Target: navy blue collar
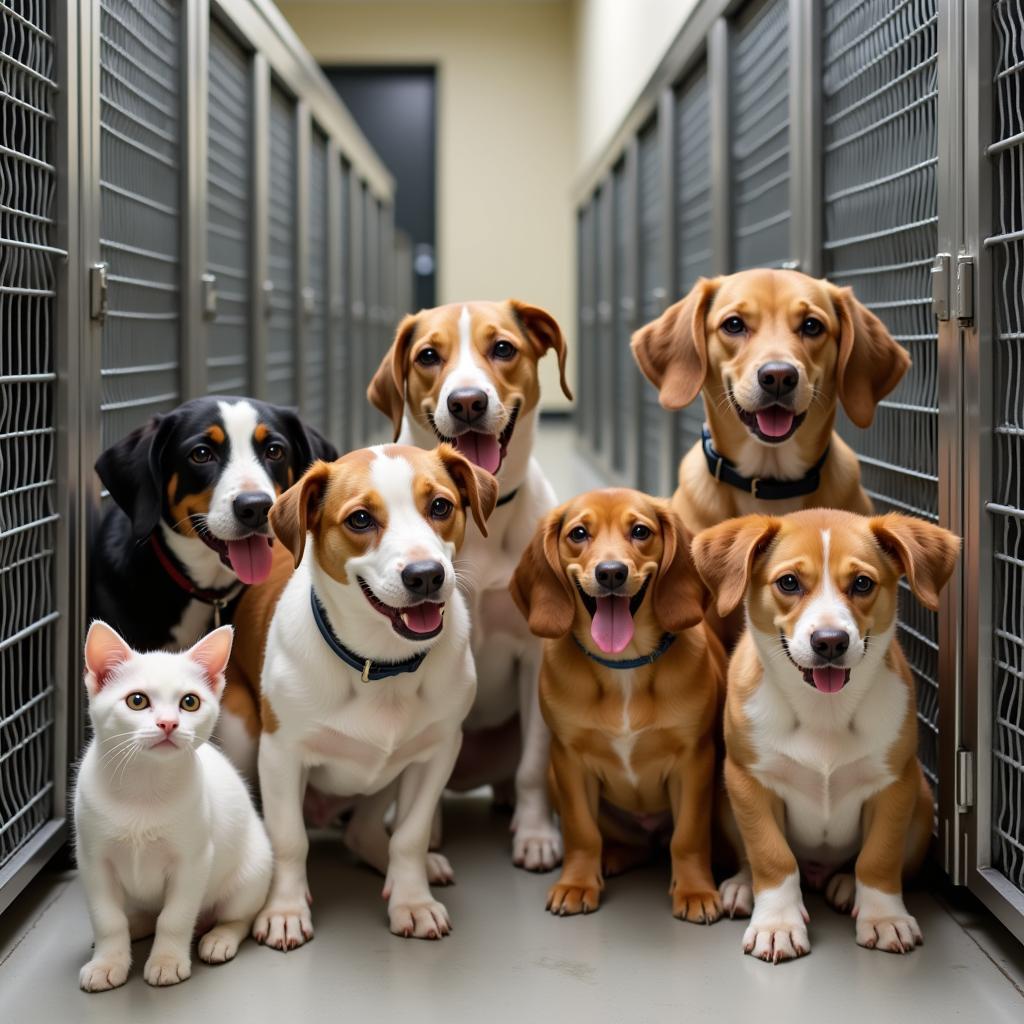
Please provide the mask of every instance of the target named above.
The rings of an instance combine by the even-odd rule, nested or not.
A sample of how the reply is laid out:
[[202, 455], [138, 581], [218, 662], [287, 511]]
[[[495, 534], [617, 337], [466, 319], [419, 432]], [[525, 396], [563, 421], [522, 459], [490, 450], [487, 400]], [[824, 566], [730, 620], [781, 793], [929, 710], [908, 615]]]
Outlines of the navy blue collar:
[[633, 669], [653, 664], [669, 649], [676, 639], [676, 634], [666, 632], [662, 636], [657, 646], [647, 655], [635, 658], [623, 660], [606, 659], [594, 653], [584, 646], [573, 633], [573, 638], [582, 651], [590, 658], [605, 667], [618, 670], [624, 670]]
[[429, 650], [419, 653], [401, 662], [379, 663], [375, 664], [370, 659], [361, 657], [342, 644], [332, 629], [325, 610], [313, 587], [310, 587], [310, 602], [314, 620], [321, 635], [334, 654], [351, 667], [358, 671], [364, 683], [390, 678], [399, 675], [417, 671], [428, 654]]
[[720, 454], [713, 446], [710, 430], [705, 424], [702, 431], [702, 444], [709, 471], [714, 478], [762, 500], [781, 500], [805, 496], [814, 493], [820, 486], [820, 472], [829, 456], [830, 446], [827, 446], [821, 457], [801, 479], [783, 480], [763, 477], [751, 478], [742, 476], [730, 461]]
[[518, 487], [507, 494], [498, 498], [494, 507], [500, 507], [512, 501], [516, 496], [520, 488]]

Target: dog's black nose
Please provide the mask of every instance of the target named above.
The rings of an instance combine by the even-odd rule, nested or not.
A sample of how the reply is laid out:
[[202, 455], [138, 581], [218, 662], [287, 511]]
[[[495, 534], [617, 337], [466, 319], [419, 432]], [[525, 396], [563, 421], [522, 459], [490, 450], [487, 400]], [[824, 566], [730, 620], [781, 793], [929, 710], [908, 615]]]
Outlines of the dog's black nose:
[[266, 524], [273, 501], [272, 497], [262, 491], [254, 491], [250, 492], [242, 492], [234, 498], [232, 506], [235, 517], [245, 526], [252, 529], [257, 529]]
[[616, 561], [602, 561], [595, 567], [595, 577], [598, 584], [608, 590], [614, 590], [622, 586], [628, 578], [628, 569], [624, 563]]
[[791, 364], [779, 362], [765, 363], [758, 369], [757, 378], [762, 389], [768, 394], [776, 398], [780, 398], [792, 392], [798, 383], [799, 376], [797, 368]]
[[445, 569], [439, 562], [430, 560], [410, 563], [401, 572], [402, 581], [409, 592], [418, 597], [428, 598], [436, 594], [444, 584], [445, 576]]
[[460, 422], [471, 425], [480, 419], [488, 409], [488, 397], [482, 390], [473, 388], [460, 388], [451, 392], [447, 400], [447, 405], [450, 413]]
[[812, 632], [810, 639], [811, 647], [817, 655], [830, 661], [836, 660], [846, 653], [849, 645], [849, 635], [846, 631], [837, 629], [823, 629]]

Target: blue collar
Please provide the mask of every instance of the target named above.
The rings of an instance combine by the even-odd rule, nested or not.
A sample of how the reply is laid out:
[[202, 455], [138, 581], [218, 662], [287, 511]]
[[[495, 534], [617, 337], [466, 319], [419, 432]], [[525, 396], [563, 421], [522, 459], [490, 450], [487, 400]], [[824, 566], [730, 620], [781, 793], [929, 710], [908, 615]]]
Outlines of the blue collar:
[[342, 644], [329, 623], [326, 612], [313, 587], [310, 587], [310, 600], [313, 617], [318, 629], [324, 640], [338, 658], [359, 672], [364, 683], [386, 679], [403, 674], [417, 671], [430, 650], [419, 653], [401, 662], [374, 664], [370, 659], [361, 657]]
[[501, 507], [510, 502], [516, 497], [520, 488], [518, 487], [507, 494], [498, 498], [495, 507]]
[[624, 670], [633, 669], [653, 664], [669, 649], [676, 639], [676, 634], [666, 632], [662, 636], [657, 646], [647, 655], [635, 658], [623, 660], [617, 660], [607, 659], [595, 654], [585, 647], [573, 633], [573, 638], [582, 651], [590, 658], [605, 667], [618, 670]]
[[748, 493], [761, 500], [782, 500], [805, 496], [813, 493], [820, 487], [820, 472], [829, 456], [830, 446], [826, 446], [824, 453], [802, 478], [791, 480], [783, 480], [764, 477], [760, 478], [750, 478], [742, 476], [731, 462], [723, 456], [714, 448], [709, 428], [705, 425], [702, 431], [702, 446], [709, 471], [716, 480]]

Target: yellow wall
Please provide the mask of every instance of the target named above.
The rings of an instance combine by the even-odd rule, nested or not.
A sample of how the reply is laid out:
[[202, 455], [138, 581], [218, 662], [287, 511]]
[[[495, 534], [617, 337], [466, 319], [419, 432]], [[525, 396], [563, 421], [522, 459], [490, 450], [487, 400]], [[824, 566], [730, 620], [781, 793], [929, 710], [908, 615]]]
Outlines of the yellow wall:
[[[438, 298], [441, 303], [468, 299], [518, 297], [549, 308], [563, 326], [573, 350], [574, 331], [574, 218], [570, 196], [575, 172], [576, 105], [573, 66], [572, 4], [555, 0], [524, 3], [400, 2], [334, 0], [323, 2], [279, 2], [281, 9], [313, 56], [322, 64], [434, 63], [438, 68]], [[542, 361], [544, 407], [564, 407], [553, 355]]]

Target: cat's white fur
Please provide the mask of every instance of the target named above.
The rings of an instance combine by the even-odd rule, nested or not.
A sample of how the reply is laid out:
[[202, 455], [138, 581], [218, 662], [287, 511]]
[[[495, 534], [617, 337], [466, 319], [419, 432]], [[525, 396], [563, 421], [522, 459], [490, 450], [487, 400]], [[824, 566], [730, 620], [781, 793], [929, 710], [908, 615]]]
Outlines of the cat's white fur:
[[[228, 625], [209, 634], [185, 653], [135, 653], [105, 622], [93, 622], [85, 643], [86, 683], [94, 735], [80, 764], [75, 795], [76, 852], [95, 938], [94, 955], [80, 971], [81, 988], [97, 992], [124, 984], [130, 969], [132, 940], [155, 930], [155, 939], [144, 969], [145, 980], [154, 985], [175, 984], [191, 976], [191, 941], [198, 925], [206, 930], [199, 942], [198, 957], [211, 964], [232, 959], [266, 897], [273, 869], [269, 840], [237, 770], [207, 741], [216, 722], [233, 632]], [[127, 702], [136, 693], [146, 697], [146, 707], [134, 710]], [[189, 693], [200, 701], [195, 711], [181, 704]]]

